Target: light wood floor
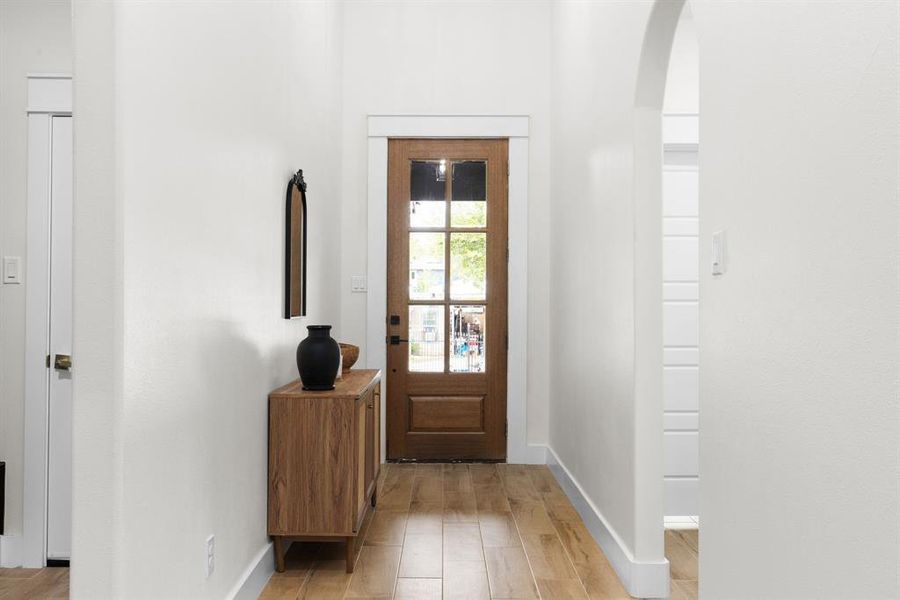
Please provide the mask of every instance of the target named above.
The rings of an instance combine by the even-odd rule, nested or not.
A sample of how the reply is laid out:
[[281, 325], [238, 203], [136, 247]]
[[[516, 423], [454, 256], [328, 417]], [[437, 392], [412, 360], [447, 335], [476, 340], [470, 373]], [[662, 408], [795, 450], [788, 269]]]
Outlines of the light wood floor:
[[[294, 544], [288, 556], [286, 573], [274, 574], [260, 598], [267, 600], [297, 599], [388, 598], [426, 600], [437, 598], [476, 600], [480, 598], [607, 599], [629, 599], [609, 564], [547, 468], [516, 465], [388, 465], [382, 470], [378, 509], [366, 519], [357, 549], [356, 573], [345, 574], [342, 544]], [[68, 598], [69, 568], [0, 569], [0, 600], [62, 600]], [[666, 554], [671, 566], [671, 600], [693, 600], [697, 599], [698, 530], [669, 530], [665, 536]]]
[[61, 568], [27, 569], [22, 568], [0, 568], [0, 600], [64, 600], [68, 598], [69, 584], [69, 568]]
[[388, 598], [424, 600], [437, 599], [476, 600], [494, 598], [537, 599], [629, 599], [611, 567], [548, 468], [541, 466], [473, 464], [389, 464], [382, 470], [377, 511], [363, 524], [363, 534], [358, 538], [356, 571], [345, 575], [342, 544], [294, 544], [289, 554], [287, 572], [274, 575], [260, 598], [264, 600]]
[[696, 600], [698, 596], [698, 573], [699, 533], [698, 529], [688, 529], [684, 530], [665, 530], [665, 553], [670, 563], [670, 600]]

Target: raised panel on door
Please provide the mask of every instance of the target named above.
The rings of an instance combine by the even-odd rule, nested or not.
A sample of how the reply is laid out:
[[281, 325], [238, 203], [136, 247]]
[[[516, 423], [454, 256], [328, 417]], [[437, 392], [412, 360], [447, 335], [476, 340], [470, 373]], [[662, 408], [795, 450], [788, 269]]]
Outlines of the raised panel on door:
[[663, 340], [665, 346], [689, 346], [694, 347], [699, 345], [699, 307], [697, 302], [666, 302], [663, 307], [664, 315], [664, 323]]
[[699, 478], [695, 477], [688, 478], [668, 478], [664, 479], [665, 498], [665, 515], [699, 515]]
[[679, 432], [665, 432], [664, 436], [665, 458], [665, 476], [697, 476], [698, 472], [699, 456], [698, 432]]
[[389, 140], [388, 243], [388, 297], [387, 442], [389, 459], [504, 459], [506, 450], [507, 220], [508, 140]]

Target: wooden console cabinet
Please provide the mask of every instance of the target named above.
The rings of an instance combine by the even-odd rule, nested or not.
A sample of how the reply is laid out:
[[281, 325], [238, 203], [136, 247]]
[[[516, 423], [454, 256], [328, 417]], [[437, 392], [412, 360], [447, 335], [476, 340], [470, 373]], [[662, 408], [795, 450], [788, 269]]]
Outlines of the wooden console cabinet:
[[381, 372], [376, 370], [351, 370], [338, 379], [334, 390], [325, 392], [304, 391], [299, 380], [273, 391], [269, 396], [268, 533], [274, 540], [276, 571], [284, 571], [285, 541], [345, 541], [347, 573], [352, 572], [355, 539], [368, 509], [376, 503], [376, 484], [380, 466], [380, 430]]

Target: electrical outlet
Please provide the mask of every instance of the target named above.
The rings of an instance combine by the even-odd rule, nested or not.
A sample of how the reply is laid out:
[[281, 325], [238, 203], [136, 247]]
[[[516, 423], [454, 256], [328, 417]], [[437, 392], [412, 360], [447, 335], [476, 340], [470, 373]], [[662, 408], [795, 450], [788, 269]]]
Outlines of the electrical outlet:
[[215, 568], [215, 535], [210, 535], [206, 541], [207, 558], [206, 565], [206, 578], [210, 577]]

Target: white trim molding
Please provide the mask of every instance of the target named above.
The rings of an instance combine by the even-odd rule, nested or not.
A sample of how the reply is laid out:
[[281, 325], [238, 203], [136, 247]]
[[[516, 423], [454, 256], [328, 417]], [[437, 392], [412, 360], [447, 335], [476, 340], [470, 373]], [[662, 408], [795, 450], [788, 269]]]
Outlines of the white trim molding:
[[[511, 463], [544, 464], [546, 460], [545, 447], [527, 444], [527, 270], [529, 117], [520, 115], [508, 116], [476, 115], [369, 115], [368, 120], [368, 203], [367, 324], [365, 356], [367, 368], [386, 368], [385, 336], [387, 261], [386, 249], [388, 138], [509, 138], [509, 251], [508, 329], [509, 333], [507, 413], [508, 425], [507, 461]], [[382, 403], [382, 456], [386, 456], [386, 403]]]
[[0, 568], [13, 568], [22, 566], [22, 540], [21, 536], [15, 535], [0, 535]]
[[49, 260], [51, 152], [52, 121], [54, 116], [72, 116], [72, 92], [71, 77], [66, 75], [36, 75], [28, 75], [27, 83], [28, 97], [27, 103], [28, 137], [26, 246], [26, 311], [23, 491], [23, 533], [18, 553], [23, 567], [44, 567], [46, 562], [48, 427], [48, 385], [45, 361], [49, 331]]
[[609, 524], [600, 511], [588, 497], [579, 483], [561, 461], [552, 448], [547, 447], [547, 464], [576, 509], [592, 536], [612, 565], [621, 581], [630, 595], [637, 598], [669, 598], [669, 562], [664, 559], [658, 562], [637, 561], [632, 552]]
[[529, 119], [528, 115], [508, 116], [482, 115], [369, 115], [368, 120], [368, 137], [401, 138], [529, 138]]
[[28, 74], [27, 79], [27, 110], [28, 114], [47, 113], [57, 113], [72, 114], [72, 84], [71, 75], [63, 74]]
[[231, 600], [257, 600], [274, 572], [274, 556], [273, 545], [270, 541], [260, 550], [245, 570], [227, 597]]

